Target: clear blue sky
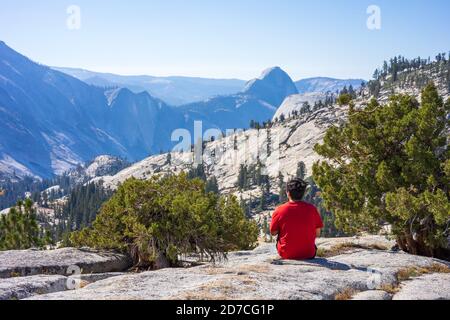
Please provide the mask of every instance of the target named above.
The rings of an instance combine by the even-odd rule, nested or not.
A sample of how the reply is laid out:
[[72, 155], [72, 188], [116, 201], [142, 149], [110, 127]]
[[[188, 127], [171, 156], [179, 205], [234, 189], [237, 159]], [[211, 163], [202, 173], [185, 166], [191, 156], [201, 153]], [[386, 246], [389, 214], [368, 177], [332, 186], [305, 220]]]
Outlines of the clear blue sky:
[[[450, 50], [450, 1], [444, 0], [266, 0], [74, 0], [20, 0], [8, 1], [2, 0], [0, 7], [0, 39], [18, 51], [41, 63], [54, 66], [80, 67], [97, 71], [125, 74], [182, 75], [249, 79], [257, 76], [265, 68], [278, 65], [284, 69], [295, 79], [313, 76], [328, 76], [344, 78], [371, 78], [374, 69], [384, 60], [400, 53], [408, 57], [427, 56]], [[371, 31], [366, 26], [368, 6], [374, 4], [380, 7], [382, 20], [381, 31]], [[71, 31], [66, 26], [68, 5], [77, 4], [81, 9], [81, 30]]]

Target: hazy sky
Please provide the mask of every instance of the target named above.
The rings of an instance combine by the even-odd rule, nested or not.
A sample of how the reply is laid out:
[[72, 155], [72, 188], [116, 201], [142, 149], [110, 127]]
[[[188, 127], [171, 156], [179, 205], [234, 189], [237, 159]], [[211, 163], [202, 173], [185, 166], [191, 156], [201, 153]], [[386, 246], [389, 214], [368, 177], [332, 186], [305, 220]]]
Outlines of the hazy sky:
[[[250, 79], [258, 76], [263, 69], [278, 65], [287, 71], [295, 80], [312, 76], [327, 76], [345, 78], [371, 78], [374, 69], [384, 60], [400, 53], [408, 57], [422, 56], [426, 57], [450, 50], [450, 0], [309, 0], [108, 0], [38, 0], [0, 0], [0, 39], [16, 50], [41, 63], [54, 66], [79, 67], [98, 71], [125, 74], [176, 75]], [[381, 8], [381, 30], [369, 30], [367, 26], [367, 9], [371, 4]], [[67, 26], [67, 8], [71, 5], [77, 5], [81, 10], [81, 30], [70, 30]]]

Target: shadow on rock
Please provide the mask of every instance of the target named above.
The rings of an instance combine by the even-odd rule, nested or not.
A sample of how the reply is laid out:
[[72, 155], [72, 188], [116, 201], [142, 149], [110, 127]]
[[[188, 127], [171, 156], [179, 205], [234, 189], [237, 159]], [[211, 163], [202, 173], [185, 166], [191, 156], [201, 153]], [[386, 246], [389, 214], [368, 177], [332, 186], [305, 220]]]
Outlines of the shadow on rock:
[[273, 266], [274, 265], [283, 265], [306, 266], [311, 266], [327, 268], [331, 270], [334, 270], [347, 271], [353, 268], [350, 266], [346, 264], [333, 261], [330, 261], [324, 258], [316, 258], [318, 259], [300, 261], [292, 260], [288, 260], [276, 259], [272, 261]]

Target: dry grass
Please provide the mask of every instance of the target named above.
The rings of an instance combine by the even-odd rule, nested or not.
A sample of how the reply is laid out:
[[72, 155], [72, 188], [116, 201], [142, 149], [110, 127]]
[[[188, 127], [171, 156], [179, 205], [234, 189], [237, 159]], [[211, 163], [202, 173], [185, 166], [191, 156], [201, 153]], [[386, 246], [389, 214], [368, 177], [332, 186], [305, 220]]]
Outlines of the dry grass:
[[438, 263], [434, 263], [436, 264], [432, 264], [430, 267], [426, 268], [428, 269], [430, 273], [450, 273], [450, 267], [446, 265]]
[[231, 274], [244, 275], [251, 273], [257, 273], [259, 274], [264, 273], [268, 273], [270, 270], [269, 266], [265, 265], [253, 265], [249, 264], [251, 265], [244, 265], [234, 268], [214, 267], [210, 267], [206, 269], [206, 273], [209, 275], [227, 274]]
[[447, 265], [441, 264], [436, 263], [429, 266], [423, 267], [410, 267], [404, 268], [398, 271], [397, 274], [397, 280], [400, 282], [409, 280], [412, 278], [419, 277], [425, 274], [438, 273], [450, 273], [450, 267], [446, 266]]
[[265, 265], [243, 265], [238, 268], [237, 269], [237, 273], [268, 273], [270, 270], [269, 266]]
[[230, 269], [226, 268], [214, 267], [209, 267], [205, 269], [205, 273], [209, 275], [212, 275], [225, 274], [230, 272]]
[[378, 289], [384, 291], [390, 294], [395, 294], [399, 292], [400, 291], [400, 287], [398, 285], [390, 284], [384, 284]]
[[347, 253], [356, 249], [373, 250], [380, 250], [384, 251], [390, 249], [385, 246], [385, 245], [374, 243], [375, 244], [366, 245], [353, 243], [349, 242], [345, 242], [331, 247], [330, 249], [318, 248], [317, 255], [317, 257], [327, 258], [332, 257], [346, 253]]
[[401, 283], [405, 281], [409, 280], [413, 278], [419, 277], [425, 274], [442, 273], [450, 273], [450, 267], [443, 264], [436, 263], [429, 266], [423, 267], [410, 267], [404, 268], [399, 270], [396, 275], [397, 279], [397, 285], [391, 284], [386, 284], [382, 285], [379, 289], [384, 291], [390, 294], [395, 294], [399, 292]]
[[257, 283], [256, 281], [248, 277], [238, 277], [234, 276], [229, 278], [221, 279], [210, 282], [199, 287], [194, 290], [185, 292], [180, 295], [172, 298], [179, 300], [229, 300], [237, 297], [246, 296], [248, 292], [255, 292]]
[[397, 279], [400, 283], [401, 282], [408, 280], [412, 278], [418, 277], [426, 273], [428, 273], [427, 269], [423, 268], [415, 267], [408, 267], [402, 269], [397, 272]]
[[354, 295], [358, 293], [355, 289], [351, 288], [346, 288], [339, 292], [335, 295], [335, 300], [343, 301], [350, 300], [352, 299]]
[[90, 284], [91, 284], [90, 282], [85, 280], [81, 280], [79, 284], [79, 288], [77, 289], [81, 289], [85, 287]]

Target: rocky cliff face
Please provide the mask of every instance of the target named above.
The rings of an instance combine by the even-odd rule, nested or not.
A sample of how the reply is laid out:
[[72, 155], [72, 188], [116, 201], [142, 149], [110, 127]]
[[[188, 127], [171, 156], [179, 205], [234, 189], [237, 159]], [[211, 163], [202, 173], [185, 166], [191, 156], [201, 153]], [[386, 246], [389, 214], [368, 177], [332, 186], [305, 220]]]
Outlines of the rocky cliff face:
[[[320, 159], [313, 149], [314, 145], [322, 141], [324, 135], [329, 126], [338, 124], [345, 120], [346, 107], [336, 106], [332, 108], [320, 110], [311, 114], [305, 115], [298, 119], [289, 120], [283, 123], [277, 123], [271, 129], [250, 130], [233, 135], [206, 145], [204, 152], [205, 169], [208, 175], [214, 175], [218, 180], [219, 186], [222, 191], [234, 191], [236, 185], [241, 164], [254, 165], [258, 159], [264, 164], [266, 172], [272, 180], [276, 180], [280, 172], [286, 177], [295, 175], [299, 161], [304, 161], [309, 173], [314, 162]], [[113, 176], [107, 176], [96, 178], [95, 180], [103, 180], [105, 186], [114, 188], [132, 176], [139, 179], [145, 179], [155, 174], [161, 174], [189, 170], [193, 166], [194, 154], [173, 152], [170, 157], [172, 161], [168, 162], [168, 154], [153, 156], [135, 164]]]
[[313, 78], [303, 79], [296, 82], [296, 86], [300, 94], [311, 93], [328, 93], [326, 92], [335, 93], [341, 90], [346, 86], [347, 88], [351, 86], [355, 89], [359, 88], [363, 82], [364, 84], [366, 80], [360, 79], [337, 79], [325, 77], [315, 77]]
[[[127, 265], [126, 259], [109, 254], [91, 253], [69, 249], [59, 250], [39, 255], [40, 259], [36, 259], [30, 251], [11, 252], [1, 257], [0, 262], [3, 277], [0, 281], [0, 299], [73, 300], [92, 300], [181, 299], [246, 299], [335, 300], [353, 299], [372, 300], [407, 300], [450, 299], [450, 269], [448, 263], [434, 259], [415, 256], [389, 250], [394, 243], [382, 237], [318, 239], [319, 258], [308, 261], [281, 261], [277, 256], [274, 244], [261, 244], [256, 250], [245, 252], [236, 252], [229, 254], [228, 260], [215, 264], [206, 263], [199, 266], [188, 268], [167, 269], [136, 274], [110, 273], [113, 265], [125, 272]], [[66, 271], [69, 264], [84, 266], [88, 260], [90, 268], [84, 267], [82, 275], [67, 277]], [[24, 269], [37, 271], [32, 274], [22, 273]], [[47, 267], [56, 264], [62, 268]]]
[[130, 165], [126, 160], [120, 158], [107, 155], [103, 155], [97, 157], [91, 161], [83, 165], [81, 165], [76, 168], [72, 169], [65, 173], [72, 181], [73, 184], [81, 184], [92, 179], [96, 177], [102, 176], [113, 175], [119, 172]]
[[288, 97], [283, 101], [281, 105], [278, 109], [273, 118], [274, 120], [279, 119], [283, 116], [288, 118], [292, 115], [294, 111], [299, 111], [303, 109], [306, 103], [312, 107], [317, 102], [321, 101], [325, 101], [326, 95], [325, 93], [320, 93], [315, 92], [315, 93], [296, 94]]

